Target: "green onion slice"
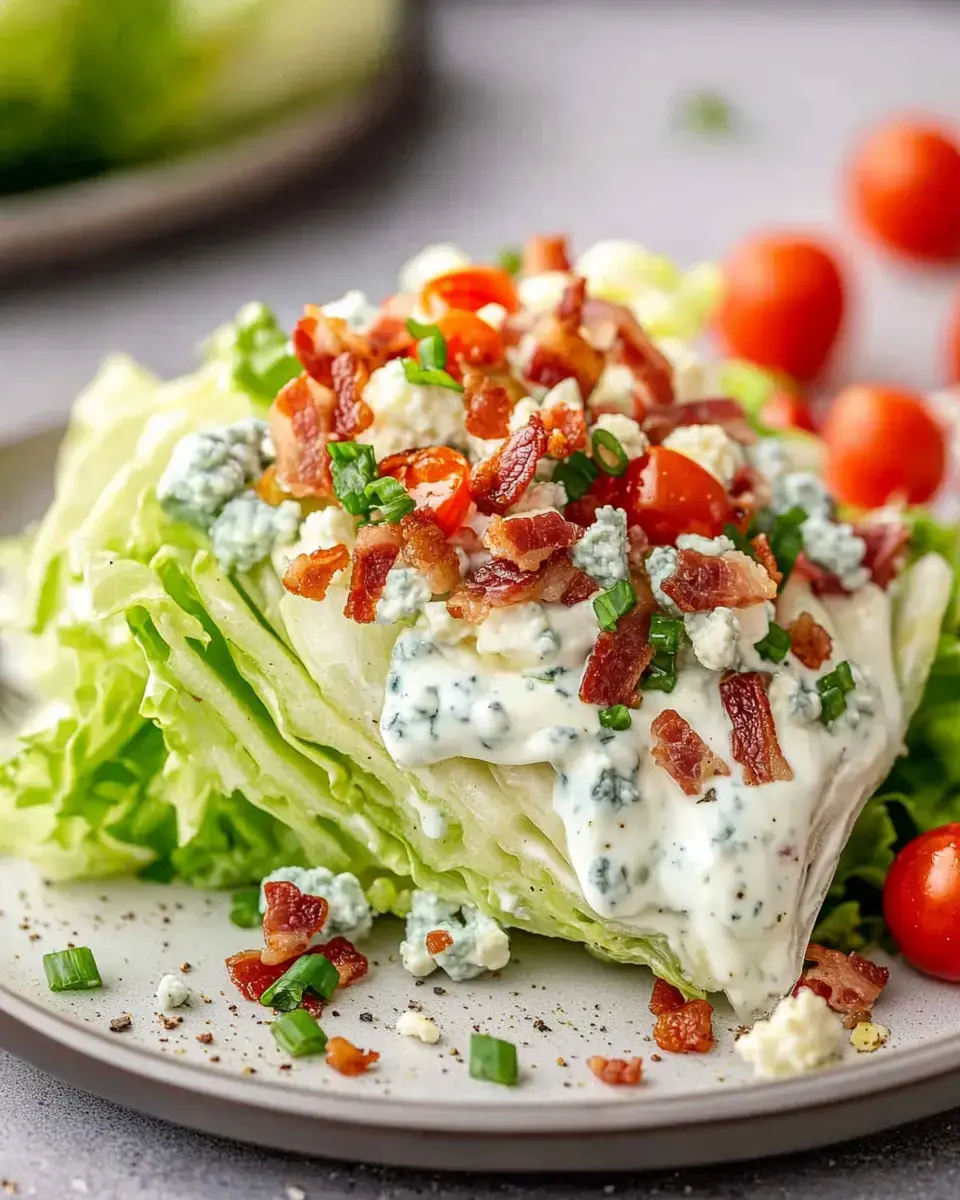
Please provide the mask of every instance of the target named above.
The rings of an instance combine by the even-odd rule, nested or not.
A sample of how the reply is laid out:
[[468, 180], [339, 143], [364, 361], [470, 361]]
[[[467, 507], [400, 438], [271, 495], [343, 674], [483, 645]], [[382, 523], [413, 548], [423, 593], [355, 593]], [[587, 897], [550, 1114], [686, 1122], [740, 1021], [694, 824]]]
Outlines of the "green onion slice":
[[252, 887], [234, 893], [232, 897], [232, 905], [230, 915], [230, 921], [235, 925], [242, 928], [255, 928], [261, 924], [261, 915], [259, 909], [260, 887]]
[[442, 337], [443, 336], [438, 325], [421, 323], [411, 316], [406, 321], [406, 327], [411, 336], [418, 341], [435, 336]]
[[754, 644], [754, 648], [761, 657], [770, 661], [779, 662], [783, 660], [790, 648], [791, 640], [789, 633], [775, 622], [771, 622], [765, 635], [762, 639]]
[[662, 650], [675, 654], [682, 646], [685, 635], [683, 619], [672, 618], [660, 613], [654, 613], [651, 617], [648, 639], [650, 645], [656, 650]]
[[367, 485], [364, 492], [369, 507], [378, 509], [380, 514], [380, 522], [394, 524], [414, 510], [416, 506], [415, 502], [401, 483], [389, 475], [374, 480]]
[[101, 977], [92, 952], [88, 947], [77, 947], [43, 955], [43, 965], [48, 985], [51, 991], [55, 992], [98, 989], [103, 986]]
[[820, 720], [824, 725], [828, 725], [842, 715], [846, 708], [846, 696], [837, 688], [827, 688], [820, 691], [821, 707]]
[[592, 434], [592, 445], [594, 462], [607, 474], [617, 477], [622, 476], [627, 469], [629, 462], [627, 454], [619, 440], [608, 430], [600, 428], [595, 428]]
[[817, 687], [821, 700], [821, 709], [820, 720], [824, 725], [828, 725], [838, 718], [846, 710], [846, 697], [856, 686], [850, 663], [844, 659], [831, 671], [817, 680]]
[[576, 451], [557, 465], [552, 477], [553, 481], [563, 484], [569, 501], [579, 500], [590, 488], [599, 475], [599, 469], [593, 461], [581, 451]]
[[486, 1035], [476, 1033], [471, 1036], [470, 1051], [469, 1073], [472, 1078], [488, 1081], [508, 1086], [516, 1086], [519, 1077], [516, 1046], [510, 1042]]
[[632, 723], [632, 717], [629, 709], [623, 704], [618, 704], [600, 710], [598, 715], [600, 725], [605, 728], [617, 731], [621, 731], [630, 727]]
[[294, 962], [292, 966], [270, 987], [261, 995], [260, 1002], [263, 1006], [285, 1011], [293, 1010], [302, 1002], [304, 992], [309, 989], [325, 999], [330, 999], [339, 981], [339, 975], [335, 966], [321, 954], [305, 954]]
[[420, 365], [424, 368], [442, 371], [447, 365], [447, 343], [441, 334], [435, 334], [421, 340], [418, 344], [418, 356]]
[[277, 1017], [270, 1025], [270, 1031], [279, 1047], [294, 1057], [301, 1057], [321, 1053], [325, 1050], [328, 1038], [313, 1016], [304, 1009], [294, 1009]]
[[672, 692], [676, 684], [677, 679], [675, 654], [661, 650], [657, 650], [641, 681], [641, 689], [649, 691], [654, 690], [668, 692]]
[[779, 586], [779, 591], [783, 589], [795, 565], [797, 559], [803, 547], [803, 539], [800, 527], [807, 518], [807, 513], [801, 507], [796, 507], [776, 517], [768, 534], [769, 544], [783, 577]]
[[620, 580], [611, 588], [595, 597], [592, 604], [601, 630], [612, 632], [616, 629], [618, 619], [630, 611], [636, 605], [636, 594], [632, 584], [627, 580]]
[[365, 443], [347, 442], [331, 442], [327, 444], [332, 466], [331, 470], [334, 492], [347, 512], [354, 516], [365, 515], [371, 505], [365, 493], [366, 486], [377, 477], [377, 465], [373, 447]]
[[741, 552], [746, 554], [752, 558], [755, 558], [755, 551], [747, 536], [744, 535], [737, 526], [729, 523], [723, 526], [722, 532], [729, 540], [733, 542], [736, 549]]
[[522, 268], [523, 256], [521, 247], [509, 246], [501, 249], [498, 253], [496, 259], [496, 263], [501, 269], [514, 276], [518, 274]]
[[402, 363], [406, 379], [416, 385], [444, 387], [459, 392], [463, 392], [463, 386], [444, 370], [424, 365], [411, 358], [402, 358]]

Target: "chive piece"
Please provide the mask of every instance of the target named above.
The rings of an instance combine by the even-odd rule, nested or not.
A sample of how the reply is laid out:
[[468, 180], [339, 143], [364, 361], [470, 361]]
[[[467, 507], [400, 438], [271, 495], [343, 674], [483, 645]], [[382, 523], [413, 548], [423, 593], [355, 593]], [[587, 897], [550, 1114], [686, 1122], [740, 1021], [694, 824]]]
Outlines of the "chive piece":
[[850, 663], [846, 659], [837, 665], [834, 670], [819, 678], [816, 685], [821, 699], [821, 709], [820, 720], [824, 725], [828, 725], [838, 718], [846, 710], [846, 697], [856, 686]]
[[380, 515], [378, 523], [395, 524], [415, 509], [416, 503], [401, 483], [390, 476], [376, 478], [366, 486], [364, 493], [369, 507], [378, 509]]
[[425, 366], [411, 358], [402, 358], [402, 364], [406, 379], [415, 385], [438, 386], [450, 389], [459, 392], [463, 392], [463, 386], [444, 370]]
[[672, 692], [677, 680], [675, 654], [662, 650], [657, 650], [641, 681], [641, 690], [654, 690], [668, 692]]
[[234, 925], [243, 928], [255, 928], [261, 924], [261, 915], [259, 909], [260, 887], [252, 887], [233, 893], [230, 920]]
[[418, 321], [414, 317], [409, 317], [406, 321], [406, 328], [410, 335], [417, 341], [434, 336], [442, 336], [439, 326], [435, 324], [425, 324]]
[[762, 658], [778, 663], [783, 660], [790, 648], [791, 642], [789, 633], [775, 622], [771, 622], [765, 635], [762, 639], [754, 644], [754, 648]]
[[101, 977], [92, 952], [88, 947], [78, 947], [43, 955], [43, 965], [48, 985], [51, 991], [56, 992], [97, 989], [103, 986]]
[[622, 476], [626, 472], [629, 462], [628, 456], [622, 445], [611, 431], [600, 428], [594, 428], [591, 441], [594, 461], [606, 474], [616, 477]]
[[522, 248], [514, 246], [502, 247], [496, 257], [496, 265], [511, 275], [516, 276], [522, 268], [523, 257]]
[[365, 487], [376, 478], [377, 466], [373, 447], [367, 444], [352, 442], [331, 442], [326, 445], [332, 464], [331, 474], [335, 493], [346, 511], [354, 516], [365, 515], [371, 506], [365, 494]]
[[278, 1046], [293, 1057], [300, 1057], [323, 1053], [326, 1047], [328, 1038], [313, 1016], [304, 1009], [294, 1009], [277, 1017], [270, 1025], [270, 1031]]
[[684, 624], [681, 619], [668, 617], [661, 613], [654, 613], [651, 617], [648, 638], [649, 644], [656, 650], [661, 650], [675, 654], [682, 646], [685, 634]]
[[576, 501], [586, 494], [600, 473], [595, 463], [581, 451], [576, 451], [557, 465], [552, 477], [553, 481], [563, 484], [569, 501]]
[[302, 1002], [304, 991], [310, 990], [325, 999], [330, 999], [339, 981], [339, 975], [335, 966], [321, 954], [306, 954], [296, 960], [282, 976], [261, 995], [260, 1004], [283, 1011], [293, 1010]]
[[630, 727], [632, 723], [632, 717], [628, 708], [623, 704], [618, 704], [599, 710], [599, 724], [604, 728], [621, 731]]
[[620, 580], [611, 588], [599, 594], [592, 602], [601, 629], [612, 633], [616, 628], [618, 619], [630, 611], [636, 605], [636, 594], [632, 585], [628, 580]]
[[516, 1086], [519, 1077], [516, 1046], [510, 1042], [486, 1035], [473, 1033], [471, 1037], [469, 1073], [472, 1078], [488, 1081], [508, 1086]]

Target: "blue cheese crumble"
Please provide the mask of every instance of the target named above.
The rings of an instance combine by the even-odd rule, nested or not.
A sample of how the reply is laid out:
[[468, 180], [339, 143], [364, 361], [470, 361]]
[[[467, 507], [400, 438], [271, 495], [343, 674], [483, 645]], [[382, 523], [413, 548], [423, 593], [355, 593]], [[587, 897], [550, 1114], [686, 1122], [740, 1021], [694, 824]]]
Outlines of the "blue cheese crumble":
[[170, 973], [163, 976], [159, 982], [156, 995], [159, 1004], [162, 1011], [167, 1011], [187, 1005], [191, 1001], [192, 991], [179, 974]]
[[323, 867], [308, 868], [292, 867], [281, 867], [266, 876], [261, 884], [260, 911], [266, 911], [266, 900], [263, 884], [284, 881], [292, 883], [305, 894], [324, 897], [329, 907], [328, 917], [320, 934], [325, 941], [340, 935], [353, 942], [369, 936], [373, 922], [373, 912], [358, 878], [350, 872], [336, 874]]
[[612, 434], [620, 444], [628, 459], [639, 458], [646, 454], [650, 441], [636, 420], [622, 413], [601, 413], [595, 422], [594, 429], [604, 430]]
[[[415, 889], [412, 898], [412, 907], [406, 921], [405, 938], [399, 949], [404, 969], [416, 977], [429, 976], [439, 966], [456, 982], [472, 979], [485, 972], [501, 969], [508, 964], [510, 956], [509, 938], [497, 922], [469, 904], [459, 906], [442, 901], [434, 893]], [[435, 929], [448, 932], [454, 943], [436, 956], [430, 954], [426, 946], [426, 936]]]
[[744, 454], [741, 445], [732, 439], [721, 426], [713, 424], [681, 425], [663, 439], [663, 446], [690, 458], [720, 481], [726, 489], [730, 487], [738, 471], [744, 464]]
[[593, 578], [602, 589], [609, 589], [619, 581], [627, 579], [629, 572], [628, 561], [627, 518], [624, 510], [610, 506], [602, 506], [597, 509], [595, 522], [588, 526], [583, 536], [574, 546], [571, 557], [574, 565]]
[[225, 504], [243, 491], [246, 486], [260, 475], [274, 454], [265, 422], [252, 418], [224, 427], [217, 427], [188, 435], [180, 440], [174, 448], [170, 460], [157, 485], [157, 496], [164, 509], [173, 516], [207, 530]]
[[785, 671], [778, 671], [771, 682], [769, 693], [771, 704], [776, 711], [779, 707], [785, 709], [790, 718], [801, 724], [812, 724], [819, 719], [821, 712], [821, 699], [815, 688], [807, 685], [803, 680], [792, 674]]
[[862, 565], [866, 550], [866, 541], [854, 533], [850, 524], [834, 522], [819, 513], [807, 517], [800, 527], [806, 554], [815, 563], [834, 573], [847, 591], [855, 591], [870, 579], [869, 571]]
[[244, 492], [227, 503], [213, 523], [210, 534], [214, 554], [224, 571], [248, 571], [269, 555], [275, 546], [296, 540], [299, 530], [301, 515], [300, 505], [293, 501], [284, 501], [278, 506], [268, 505], [253, 492]]
[[808, 988], [802, 988], [796, 996], [788, 996], [780, 1001], [769, 1019], [757, 1021], [751, 1030], [736, 1041], [735, 1048], [740, 1057], [753, 1066], [756, 1075], [768, 1078], [784, 1077], [805, 1073], [825, 1065], [838, 1056], [844, 1034], [842, 1021], [828, 1006], [825, 1000]]
[[392, 567], [387, 576], [383, 593], [376, 606], [376, 623], [380, 625], [390, 625], [406, 619], [414, 618], [421, 612], [425, 604], [432, 599], [432, 591], [428, 582], [421, 572], [413, 567]]
[[681, 614], [671, 598], [662, 591], [662, 584], [673, 575], [676, 570], [678, 561], [676, 548], [668, 546], [658, 546], [653, 549], [645, 560], [645, 568], [654, 597], [664, 611], [675, 616]]
[[734, 668], [740, 655], [738, 646], [741, 630], [740, 623], [737, 616], [730, 608], [719, 606], [712, 610], [701, 613], [688, 613], [684, 615], [684, 625], [695, 656], [702, 666], [714, 672]]
[[791, 472], [779, 475], [774, 479], [773, 494], [771, 506], [778, 515], [799, 507], [805, 511], [809, 517], [816, 517], [828, 520], [833, 514], [833, 502], [821, 479], [812, 472]]

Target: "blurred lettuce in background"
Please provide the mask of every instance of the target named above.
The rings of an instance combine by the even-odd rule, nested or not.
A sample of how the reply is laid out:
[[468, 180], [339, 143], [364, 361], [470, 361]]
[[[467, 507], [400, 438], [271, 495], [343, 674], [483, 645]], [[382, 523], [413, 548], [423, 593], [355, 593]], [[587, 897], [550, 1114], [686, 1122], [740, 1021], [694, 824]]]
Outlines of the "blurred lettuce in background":
[[177, 153], [259, 124], [275, 116], [357, 87], [374, 74], [396, 41], [403, 7], [400, 0], [161, 0], [0, 0], [0, 194], [60, 183], [126, 164]]

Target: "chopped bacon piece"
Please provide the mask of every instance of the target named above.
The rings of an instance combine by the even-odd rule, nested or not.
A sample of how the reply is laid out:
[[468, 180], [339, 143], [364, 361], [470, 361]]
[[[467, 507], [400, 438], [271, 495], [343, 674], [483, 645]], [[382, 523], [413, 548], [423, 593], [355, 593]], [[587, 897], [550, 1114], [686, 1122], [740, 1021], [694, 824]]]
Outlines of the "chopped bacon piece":
[[352, 440], [373, 423], [373, 412], [362, 398], [361, 393], [369, 379], [369, 369], [352, 351], [344, 351], [333, 361], [332, 368], [333, 386], [336, 398], [336, 404], [333, 415], [334, 429], [340, 440]]
[[545, 388], [551, 388], [571, 377], [577, 381], [582, 399], [586, 400], [594, 389], [603, 371], [606, 357], [579, 333], [584, 308], [586, 281], [578, 276], [567, 286], [555, 311], [538, 318], [529, 333], [535, 344], [533, 352], [523, 371], [525, 378]]
[[[673, 369], [669, 361], [655, 346], [633, 314], [626, 306], [590, 297], [584, 304], [582, 318], [593, 345], [599, 349], [609, 351], [610, 358], [629, 367], [652, 405], [673, 405], [675, 398], [673, 383]], [[638, 406], [637, 417], [643, 415]]]
[[869, 570], [873, 583], [882, 588], [886, 588], [899, 571], [904, 559], [904, 553], [910, 536], [908, 528], [898, 521], [879, 520], [855, 525], [853, 531], [867, 543], [863, 564]]
[[407, 329], [406, 322], [416, 309], [418, 298], [417, 293], [405, 293], [401, 292], [394, 295], [382, 304], [379, 312], [365, 332], [366, 337], [376, 353], [380, 361], [385, 362], [397, 357], [408, 355], [415, 344], [415, 340]]
[[790, 636], [792, 653], [805, 666], [812, 669], [818, 669], [830, 658], [832, 651], [832, 640], [827, 630], [817, 622], [809, 612], [803, 610], [787, 627], [787, 631]]
[[555, 404], [541, 409], [539, 414], [548, 435], [547, 452], [551, 458], [562, 459], [585, 447], [587, 430], [584, 412], [564, 404]]
[[783, 578], [782, 573], [779, 569], [776, 558], [765, 533], [760, 533], [751, 540], [751, 545], [755, 553], [756, 559], [764, 568], [775, 585], [779, 586]]
[[648, 608], [638, 603], [631, 611], [618, 619], [616, 631], [601, 631], [587, 661], [579, 691], [581, 701], [603, 707], [631, 703], [641, 675], [653, 658], [653, 650], [648, 641], [650, 613]]
[[738, 401], [727, 398], [719, 398], [693, 401], [688, 403], [664, 405], [648, 408], [641, 426], [652, 443], [659, 444], [678, 427], [695, 424], [719, 425], [733, 439], [745, 445], [752, 445], [757, 441], [757, 437], [742, 406]]
[[743, 777], [746, 785], [755, 786], [776, 781], [793, 779], [793, 771], [781, 752], [767, 694], [768, 675], [756, 671], [740, 673], [729, 672], [720, 681], [721, 700], [732, 725], [731, 743], [733, 759], [743, 767]]
[[454, 944], [454, 939], [448, 931], [440, 929], [436, 929], [427, 933], [425, 941], [427, 951], [430, 955], [434, 956], [444, 952]]
[[341, 542], [328, 549], [317, 549], [308, 554], [299, 554], [288, 564], [282, 579], [283, 586], [288, 592], [316, 601], [322, 600], [325, 596], [332, 579], [337, 572], [346, 568], [349, 563], [349, 553]]
[[486, 440], [507, 437], [509, 432], [509, 418], [514, 406], [514, 401], [508, 389], [477, 370], [467, 370], [463, 376], [466, 431], [472, 436]]
[[371, 372], [386, 361], [388, 348], [393, 349], [395, 341], [395, 328], [386, 344], [383, 339], [383, 329], [378, 335], [377, 345], [369, 335], [351, 329], [344, 319], [326, 315], [318, 306], [307, 305], [292, 334], [293, 351], [309, 376], [326, 387], [334, 387], [333, 365], [338, 356], [345, 352], [351, 352]]
[[657, 1018], [654, 1030], [654, 1039], [660, 1049], [675, 1053], [707, 1053], [715, 1046], [712, 1025], [713, 1006], [708, 1002], [699, 998], [685, 1002], [674, 1010], [662, 1012]]
[[534, 571], [557, 551], [574, 545], [584, 533], [581, 527], [567, 520], [557, 511], [547, 510], [542, 512], [504, 517], [494, 516], [483, 535], [482, 542], [495, 558], [508, 560], [524, 571]]
[[388, 574], [400, 553], [403, 537], [399, 526], [387, 524], [360, 526], [353, 561], [349, 592], [344, 614], [359, 623], [371, 623], [375, 620], [377, 603], [383, 594]]
[[674, 1011], [682, 1007], [685, 1002], [683, 995], [677, 988], [661, 978], [656, 978], [649, 1003], [649, 1010], [653, 1015], [658, 1016], [665, 1012]]
[[748, 519], [742, 521], [743, 528], [749, 524], [749, 517], [758, 509], [769, 505], [772, 498], [772, 487], [767, 478], [749, 464], [744, 464], [737, 469], [729, 488], [729, 494], [741, 516]]
[[291, 498], [291, 494], [282, 488], [277, 479], [275, 464], [269, 464], [255, 483], [255, 491], [262, 500], [273, 507], [279, 506], [283, 501]]
[[313, 947], [306, 953], [322, 955], [336, 967], [339, 977], [339, 987], [346, 988], [357, 982], [368, 973], [368, 959], [345, 937], [337, 936], [327, 943]]
[[326, 1063], [341, 1074], [347, 1076], [358, 1076], [368, 1071], [370, 1067], [380, 1059], [379, 1053], [374, 1051], [362, 1051], [346, 1039], [338, 1036], [328, 1040], [326, 1048]]
[[777, 587], [764, 567], [742, 552], [729, 551], [721, 555], [707, 555], [695, 550], [678, 550], [676, 570], [660, 584], [662, 590], [682, 612], [702, 612], [721, 606], [733, 608], [746, 607], [776, 597]]
[[650, 546], [649, 537], [640, 525], [633, 524], [628, 526], [627, 534], [628, 540], [628, 564], [633, 571], [641, 570]]
[[665, 769], [686, 794], [692, 796], [697, 795], [702, 791], [705, 781], [717, 775], [729, 776], [731, 772], [728, 766], [719, 758], [676, 710], [666, 708], [652, 721], [651, 730], [654, 740], [650, 753], [656, 762]]
[[268, 965], [283, 963], [302, 954], [308, 947], [314, 935], [321, 930], [327, 918], [328, 904], [324, 898], [303, 893], [293, 884], [286, 881], [273, 881], [263, 884], [267, 907], [263, 917], [263, 932], [266, 945], [261, 952], [262, 961]]
[[568, 585], [563, 592], [560, 599], [564, 606], [571, 607], [583, 602], [591, 597], [599, 590], [599, 586], [593, 578], [577, 568]]
[[560, 301], [555, 310], [555, 315], [566, 331], [572, 334], [577, 334], [580, 327], [586, 295], [586, 279], [581, 276], [575, 276], [565, 288]]
[[401, 555], [404, 562], [417, 569], [425, 576], [434, 595], [441, 595], [450, 592], [459, 584], [461, 578], [459, 560], [453, 547], [448, 543], [433, 511], [428, 508], [420, 508], [401, 519], [400, 530], [403, 542]]
[[558, 550], [537, 571], [524, 571], [508, 560], [494, 559], [480, 565], [451, 595], [446, 603], [449, 614], [474, 624], [480, 624], [492, 609], [535, 600], [564, 603], [567, 607], [587, 598], [597, 590], [596, 584], [569, 561], [566, 550]]
[[261, 950], [245, 950], [231, 956], [225, 962], [230, 979], [247, 1000], [258, 1001], [265, 991], [277, 981], [288, 969], [289, 964], [285, 962], [268, 964], [261, 959]]
[[535, 412], [526, 426], [514, 433], [493, 456], [475, 465], [471, 474], [470, 492], [480, 511], [489, 514], [506, 512], [523, 496], [534, 477], [537, 465], [547, 450], [547, 435], [539, 415]]
[[600, 1056], [591, 1056], [587, 1061], [587, 1066], [597, 1079], [606, 1084], [616, 1086], [636, 1086], [642, 1081], [642, 1058], [636, 1057], [629, 1060], [617, 1058], [610, 1059]]
[[555, 271], [565, 272], [570, 270], [570, 262], [566, 237], [562, 235], [533, 235], [524, 242], [522, 258], [521, 275], [526, 276]]
[[334, 440], [333, 415], [336, 399], [331, 389], [321, 385], [304, 373], [288, 383], [280, 392], [270, 409], [269, 424], [276, 455], [276, 478], [279, 485], [294, 498], [333, 495], [329, 456], [326, 447], [327, 441]]
[[809, 988], [825, 999], [831, 1008], [841, 1013], [869, 1012], [889, 980], [889, 971], [854, 952], [847, 954], [812, 943], [808, 946], [805, 956], [807, 961], [814, 964], [805, 969], [793, 991], [794, 996], [803, 987]]

